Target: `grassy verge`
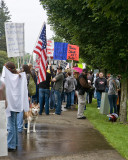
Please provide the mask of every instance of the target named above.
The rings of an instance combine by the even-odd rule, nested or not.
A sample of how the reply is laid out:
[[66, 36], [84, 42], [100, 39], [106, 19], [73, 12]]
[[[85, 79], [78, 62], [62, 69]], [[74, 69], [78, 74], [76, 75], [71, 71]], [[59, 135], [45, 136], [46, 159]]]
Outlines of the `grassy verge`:
[[100, 114], [99, 110], [96, 108], [97, 104], [96, 99], [95, 101], [94, 99], [92, 104], [87, 104], [87, 111], [86, 109], [85, 114], [90, 122], [94, 125], [94, 127], [102, 133], [107, 140], [122, 156], [128, 160], [128, 125], [126, 124], [120, 124], [118, 121], [113, 123], [108, 121], [108, 117], [105, 115]]

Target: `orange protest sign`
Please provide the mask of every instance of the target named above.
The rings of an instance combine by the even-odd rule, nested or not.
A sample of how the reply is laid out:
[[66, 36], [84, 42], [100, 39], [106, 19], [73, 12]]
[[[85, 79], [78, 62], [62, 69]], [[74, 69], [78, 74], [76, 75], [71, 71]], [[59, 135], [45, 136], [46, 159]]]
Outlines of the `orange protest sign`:
[[68, 60], [72, 60], [79, 61], [79, 46], [75, 45], [68, 44], [67, 57]]

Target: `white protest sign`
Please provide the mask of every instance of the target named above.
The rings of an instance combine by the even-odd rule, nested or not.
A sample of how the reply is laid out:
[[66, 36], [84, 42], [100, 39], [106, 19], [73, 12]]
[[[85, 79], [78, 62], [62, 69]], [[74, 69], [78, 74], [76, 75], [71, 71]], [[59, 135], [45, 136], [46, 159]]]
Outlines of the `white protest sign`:
[[5, 23], [5, 33], [6, 37], [7, 51], [8, 57], [14, 57], [23, 56], [24, 54], [24, 23]]
[[62, 60], [60, 62], [60, 66], [64, 69], [65, 69], [68, 63], [66, 61]]
[[0, 101], [0, 156], [7, 156], [8, 155], [7, 148], [8, 148], [7, 145], [7, 126], [5, 108], [5, 101]]
[[54, 47], [54, 41], [52, 40], [47, 40], [47, 56], [49, 57], [53, 57]]

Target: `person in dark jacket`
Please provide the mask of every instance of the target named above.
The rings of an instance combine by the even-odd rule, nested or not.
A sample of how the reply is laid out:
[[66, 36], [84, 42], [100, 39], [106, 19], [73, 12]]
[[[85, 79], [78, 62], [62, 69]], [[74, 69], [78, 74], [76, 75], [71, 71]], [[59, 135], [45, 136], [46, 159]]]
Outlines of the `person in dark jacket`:
[[47, 72], [46, 73], [46, 80], [40, 83], [39, 84], [39, 96], [40, 110], [39, 114], [42, 115], [43, 109], [43, 104], [45, 100], [45, 114], [48, 115], [49, 115], [49, 100], [50, 92], [50, 88], [51, 74]]
[[102, 92], [105, 92], [107, 86], [107, 82], [106, 78], [103, 77], [103, 73], [101, 72], [100, 71], [99, 76], [96, 80], [95, 83], [96, 92], [97, 96], [97, 108], [100, 109], [101, 101]]
[[86, 104], [86, 100], [87, 92], [91, 87], [88, 83], [87, 78], [87, 73], [88, 73], [87, 69], [83, 69], [83, 71], [80, 75], [78, 79], [78, 108], [77, 119], [86, 119], [86, 117], [84, 115], [84, 108]]

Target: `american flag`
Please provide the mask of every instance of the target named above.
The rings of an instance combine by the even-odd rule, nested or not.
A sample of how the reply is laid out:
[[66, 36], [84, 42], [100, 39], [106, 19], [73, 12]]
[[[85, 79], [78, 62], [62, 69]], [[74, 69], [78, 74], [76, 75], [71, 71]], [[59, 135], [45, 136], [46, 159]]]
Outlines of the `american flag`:
[[36, 83], [40, 84], [39, 83], [46, 80], [46, 73], [47, 61], [47, 57], [46, 42], [47, 44], [46, 37], [46, 24], [44, 24], [40, 35], [37, 43], [35, 48], [33, 52], [37, 54], [40, 58], [40, 65], [38, 75], [38, 82]]

